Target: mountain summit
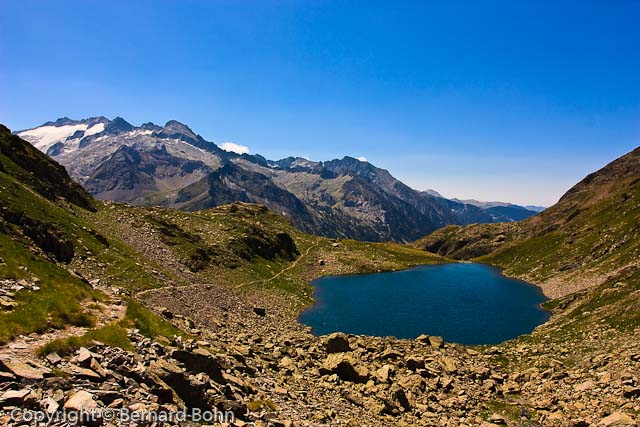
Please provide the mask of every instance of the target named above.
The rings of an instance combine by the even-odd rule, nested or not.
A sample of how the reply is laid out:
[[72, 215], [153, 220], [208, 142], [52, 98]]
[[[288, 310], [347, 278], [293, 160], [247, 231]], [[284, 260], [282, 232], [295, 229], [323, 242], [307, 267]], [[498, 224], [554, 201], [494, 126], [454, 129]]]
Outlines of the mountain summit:
[[321, 162], [291, 157], [272, 162], [259, 155], [239, 154], [223, 150], [214, 143], [206, 140], [183, 123], [172, 119], [163, 126], [148, 122], [137, 128], [119, 116], [112, 120], [102, 117], [74, 120], [65, 117], [35, 128], [16, 133], [66, 167], [70, 175], [97, 198], [143, 205], [155, 205], [190, 210], [205, 209], [236, 201], [260, 203], [284, 215], [301, 230], [331, 237], [343, 237], [372, 241], [390, 240], [410, 242], [444, 225], [500, 222], [520, 220], [536, 213], [523, 207], [506, 204], [484, 206], [445, 198], [434, 191], [420, 192], [407, 186], [392, 176], [389, 172], [361, 159], [350, 157]]

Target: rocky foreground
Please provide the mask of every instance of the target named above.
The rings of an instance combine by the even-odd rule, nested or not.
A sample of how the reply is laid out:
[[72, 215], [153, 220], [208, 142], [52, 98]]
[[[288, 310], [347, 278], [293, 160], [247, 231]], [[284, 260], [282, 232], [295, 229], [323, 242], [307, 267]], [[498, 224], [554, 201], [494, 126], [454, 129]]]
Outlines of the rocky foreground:
[[[571, 365], [565, 359], [576, 347], [558, 347], [556, 360], [546, 345], [508, 343], [503, 346], [473, 349], [445, 342], [439, 337], [422, 335], [413, 341], [337, 334], [318, 338], [283, 314], [237, 301], [237, 310], [206, 310], [207, 298], [221, 302], [220, 289], [203, 286], [199, 292], [181, 288], [163, 289], [145, 296], [149, 304], [166, 303], [155, 311], [185, 332], [170, 341], [154, 341], [133, 330], [128, 331], [134, 352], [93, 342], [70, 355], [48, 354], [42, 359], [16, 359], [4, 350], [0, 362], [0, 401], [5, 425], [19, 425], [10, 420], [14, 407], [50, 412], [107, 408], [136, 412], [175, 413], [182, 407], [219, 411], [232, 426], [468, 426], [525, 425], [564, 426], [635, 426], [640, 404], [640, 340], [616, 343], [616, 353], [594, 354]], [[98, 425], [123, 425], [111, 419], [98, 419]], [[523, 362], [507, 366], [502, 360]], [[124, 425], [149, 425], [140, 421]], [[175, 425], [162, 421], [153, 425]], [[594, 333], [593, 341], [604, 338]]]

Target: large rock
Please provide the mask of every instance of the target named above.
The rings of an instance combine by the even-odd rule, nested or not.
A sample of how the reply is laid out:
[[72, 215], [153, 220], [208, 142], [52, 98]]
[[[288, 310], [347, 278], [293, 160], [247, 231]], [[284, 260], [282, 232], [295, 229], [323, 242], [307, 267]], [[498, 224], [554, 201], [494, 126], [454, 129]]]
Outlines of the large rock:
[[0, 398], [0, 404], [7, 406], [22, 406], [24, 399], [30, 394], [30, 390], [26, 389], [21, 390], [11, 390], [4, 392]]
[[444, 344], [444, 341], [442, 337], [438, 336], [429, 336], [428, 339], [430, 345], [435, 348], [442, 348]]
[[0, 361], [0, 365], [13, 374], [18, 377], [26, 379], [35, 380], [43, 379], [46, 376], [50, 375], [51, 371], [45, 368], [41, 367], [35, 367], [27, 364], [16, 359], [4, 359]]
[[88, 411], [94, 409], [98, 407], [97, 403], [93, 399], [93, 395], [86, 391], [82, 390], [77, 392], [73, 395], [65, 402], [64, 407], [65, 409], [75, 411]]
[[619, 412], [615, 412], [601, 420], [600, 425], [608, 427], [629, 426], [637, 426], [636, 422], [629, 416], [623, 413]]
[[324, 338], [323, 343], [326, 352], [330, 354], [337, 353], [348, 352], [352, 350], [349, 343], [347, 336], [343, 333], [337, 332], [339, 333], [334, 333]]
[[377, 370], [376, 375], [377, 380], [382, 383], [386, 383], [389, 382], [391, 374], [392, 369], [392, 365], [386, 364]]
[[[181, 400], [189, 408], [198, 408], [204, 410], [210, 409], [210, 404], [206, 396], [206, 388], [200, 384], [192, 383], [186, 373], [178, 366], [165, 360], [158, 360], [150, 365], [146, 373], [152, 383], [153, 389], [160, 390], [164, 393], [168, 387], [175, 393], [174, 400]], [[160, 396], [166, 399], [167, 395]]]
[[365, 383], [369, 378], [369, 373], [367, 368], [363, 366], [359, 366], [351, 355], [343, 353], [335, 353], [328, 356], [320, 369], [320, 373], [323, 375], [327, 375], [336, 374], [341, 380], [358, 383]]
[[177, 350], [172, 353], [173, 358], [183, 363], [188, 371], [196, 373], [205, 373], [213, 380], [220, 384], [224, 384], [225, 380], [223, 377], [221, 367], [216, 358], [209, 351], [199, 348], [191, 351]]

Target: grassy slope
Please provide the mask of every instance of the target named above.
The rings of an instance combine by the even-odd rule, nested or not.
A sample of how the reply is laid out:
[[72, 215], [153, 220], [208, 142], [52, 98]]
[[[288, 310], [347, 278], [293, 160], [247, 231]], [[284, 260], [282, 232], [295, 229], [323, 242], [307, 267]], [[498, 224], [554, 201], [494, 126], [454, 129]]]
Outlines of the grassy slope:
[[[2, 128], [0, 134], [0, 227], [0, 278], [19, 279], [39, 279], [41, 290], [36, 292], [19, 291], [16, 296], [17, 305], [13, 311], [0, 313], [0, 343], [7, 342], [17, 335], [43, 331], [68, 325], [91, 326], [94, 320], [83, 308], [86, 302], [105, 298], [102, 293], [93, 289], [76, 272], [89, 279], [96, 278], [107, 279], [125, 289], [134, 290], [157, 286], [159, 281], [148, 271], [155, 268], [122, 242], [103, 236], [92, 224], [80, 217], [94, 209], [93, 200], [78, 186], [72, 182], [61, 167]], [[73, 246], [73, 257], [67, 265], [47, 251], [52, 241], [65, 242], [65, 247]], [[15, 153], [23, 153], [23, 157], [15, 159]]]
[[[178, 284], [201, 283], [215, 283], [244, 291], [265, 290], [294, 297], [299, 308], [310, 303], [312, 289], [308, 281], [323, 274], [344, 274], [383, 270], [393, 270], [421, 264], [444, 262], [443, 258], [406, 246], [392, 243], [376, 244], [346, 240], [340, 242], [307, 234], [297, 230], [283, 217], [258, 205], [239, 203], [192, 213], [168, 209], [145, 208], [109, 203], [100, 208], [97, 213], [85, 212], [85, 217], [98, 224], [111, 235], [119, 236], [133, 245], [144, 242], [138, 249], [152, 258], [161, 254], [162, 259], [173, 264], [175, 270], [183, 270], [183, 280], [176, 279]], [[289, 235], [295, 244], [294, 252], [278, 243], [277, 235]], [[274, 252], [267, 257], [260, 252]]]

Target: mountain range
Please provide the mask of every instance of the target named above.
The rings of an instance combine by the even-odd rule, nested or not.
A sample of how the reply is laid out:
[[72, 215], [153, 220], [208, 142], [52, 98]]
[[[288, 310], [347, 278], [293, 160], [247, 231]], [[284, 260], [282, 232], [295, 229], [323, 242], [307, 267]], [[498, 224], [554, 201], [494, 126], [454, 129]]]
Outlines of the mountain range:
[[538, 209], [497, 202], [487, 203], [446, 199], [433, 190], [417, 191], [397, 180], [388, 171], [352, 157], [320, 162], [294, 157], [271, 161], [259, 155], [240, 154], [224, 150], [214, 143], [206, 140], [182, 123], [172, 120], [161, 126], [151, 123], [135, 126], [120, 117], [110, 120], [102, 116], [75, 121], [66, 117], [15, 133], [64, 166], [72, 177], [98, 199], [174, 208], [191, 211], [209, 208], [237, 201], [260, 203], [285, 216], [300, 230], [328, 237], [350, 238], [367, 241], [413, 241], [445, 225], [518, 221], [534, 215]]

